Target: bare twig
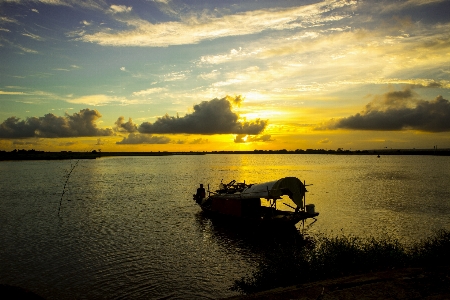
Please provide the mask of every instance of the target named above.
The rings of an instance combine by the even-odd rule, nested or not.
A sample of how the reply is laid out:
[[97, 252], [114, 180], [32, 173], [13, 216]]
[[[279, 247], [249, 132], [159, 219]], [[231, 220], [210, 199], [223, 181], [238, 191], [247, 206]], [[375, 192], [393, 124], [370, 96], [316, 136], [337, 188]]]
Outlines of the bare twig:
[[71, 167], [70, 171], [68, 172], [66, 180], [64, 186], [61, 196], [59, 206], [58, 212], [58, 216], [59, 216], [62, 202], [63, 197], [66, 191], [66, 187], [67, 185], [71, 174], [77, 165], [79, 161], [78, 159], [77, 162], [72, 166]]

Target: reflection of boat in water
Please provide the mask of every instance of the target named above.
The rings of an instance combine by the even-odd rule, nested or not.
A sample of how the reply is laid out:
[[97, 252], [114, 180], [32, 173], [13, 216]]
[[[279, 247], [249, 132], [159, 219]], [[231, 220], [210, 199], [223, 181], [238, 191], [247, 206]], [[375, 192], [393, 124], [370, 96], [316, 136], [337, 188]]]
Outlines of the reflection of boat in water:
[[[313, 218], [319, 215], [315, 210], [314, 204], [305, 204], [306, 185], [295, 177], [286, 177], [274, 181], [258, 184], [254, 184], [238, 183], [234, 180], [227, 184], [220, 183], [218, 190], [212, 192], [208, 190], [208, 195], [200, 188], [194, 196], [194, 199], [206, 213], [218, 216], [229, 217], [253, 222], [259, 224], [282, 225], [294, 225], [300, 221], [310, 218]], [[277, 209], [277, 201], [283, 200], [282, 196], [288, 196], [297, 207], [295, 207], [283, 202], [287, 206], [295, 211], [288, 211]], [[268, 206], [262, 205], [262, 199], [268, 200]]]

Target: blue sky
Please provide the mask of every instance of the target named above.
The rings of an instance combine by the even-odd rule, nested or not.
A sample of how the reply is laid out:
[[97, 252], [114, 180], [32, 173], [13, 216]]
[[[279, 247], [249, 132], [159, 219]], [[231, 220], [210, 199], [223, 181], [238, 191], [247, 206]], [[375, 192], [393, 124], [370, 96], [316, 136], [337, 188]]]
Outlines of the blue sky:
[[0, 6], [0, 149], [80, 150], [100, 148], [104, 151], [176, 151], [336, 148], [353, 149], [450, 147], [450, 38], [450, 1], [431, 0], [425, 1], [193, 1], [141, 0], [122, 1], [2, 0]]

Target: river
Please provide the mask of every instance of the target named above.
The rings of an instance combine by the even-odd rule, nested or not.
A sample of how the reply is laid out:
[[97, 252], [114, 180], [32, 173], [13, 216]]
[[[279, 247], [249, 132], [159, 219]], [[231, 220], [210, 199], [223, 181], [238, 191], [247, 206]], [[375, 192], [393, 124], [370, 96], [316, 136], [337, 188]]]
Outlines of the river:
[[264, 259], [265, 255], [274, 245], [277, 234], [242, 230], [207, 218], [191, 198], [200, 182], [214, 190], [222, 179], [225, 183], [233, 180], [259, 183], [289, 176], [298, 177], [308, 185], [306, 203], [313, 203], [320, 214], [315, 223], [305, 222], [307, 235], [352, 235], [362, 237], [392, 237], [403, 243], [412, 243], [430, 235], [439, 229], [450, 229], [450, 157], [426, 156], [408, 156], [340, 155], [274, 154], [242, 155], [211, 154], [151, 157], [111, 157], [92, 160], [68, 161], [0, 161], [0, 283], [26, 288], [48, 299], [115, 299], [134, 298], [157, 299], [214, 299], [236, 295], [230, 288], [235, 280], [250, 274]]

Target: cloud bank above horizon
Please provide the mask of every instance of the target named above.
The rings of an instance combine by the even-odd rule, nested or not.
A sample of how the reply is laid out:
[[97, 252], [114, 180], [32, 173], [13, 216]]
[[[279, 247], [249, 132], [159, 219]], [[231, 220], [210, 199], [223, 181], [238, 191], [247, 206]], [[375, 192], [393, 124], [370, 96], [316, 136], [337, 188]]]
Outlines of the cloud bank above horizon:
[[331, 121], [316, 128], [316, 130], [333, 129], [367, 130], [378, 131], [390, 131], [413, 130], [428, 132], [446, 132], [450, 131], [450, 101], [445, 99], [439, 95], [434, 100], [428, 101], [416, 99], [416, 96], [410, 88], [406, 88], [402, 91], [392, 91], [374, 99], [374, 100], [367, 104], [362, 112], [351, 116]]

